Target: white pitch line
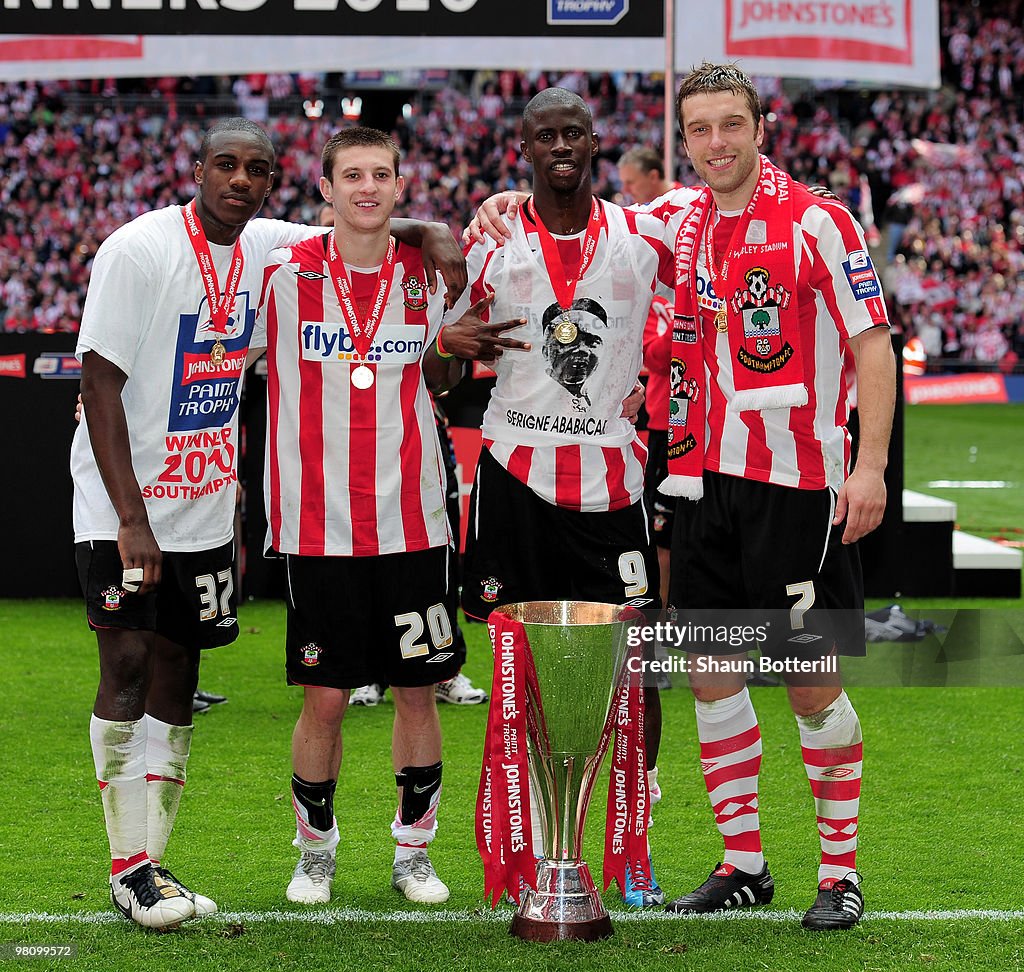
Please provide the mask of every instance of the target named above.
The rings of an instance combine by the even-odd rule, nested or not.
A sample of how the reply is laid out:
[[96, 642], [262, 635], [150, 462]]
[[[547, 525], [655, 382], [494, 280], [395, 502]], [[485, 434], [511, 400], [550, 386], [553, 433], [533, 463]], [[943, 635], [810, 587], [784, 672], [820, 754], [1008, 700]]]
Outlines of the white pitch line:
[[[283, 923], [327, 925], [382, 923], [459, 923], [463, 924], [509, 922], [514, 913], [511, 909], [470, 911], [438, 910], [376, 912], [362, 909], [340, 908], [302, 911], [248, 911], [219, 913], [202, 920], [207, 923]], [[658, 911], [610, 912], [613, 922], [732, 921], [798, 922], [802, 913], [795, 910], [777, 911], [740, 910], [702, 915], [676, 915]], [[899, 921], [950, 922], [970, 920], [1001, 922], [1024, 922], [1024, 910], [959, 909], [940, 911], [867, 911], [861, 921]], [[0, 913], [0, 924], [72, 924], [93, 925], [124, 922], [123, 917], [112, 912], [84, 912], [57, 914], [42, 912]]]
[[996, 489], [1015, 488], [1018, 484], [1008, 481], [959, 480], [961, 481], [949, 480], [928, 481], [927, 486], [931, 488], [974, 489]]

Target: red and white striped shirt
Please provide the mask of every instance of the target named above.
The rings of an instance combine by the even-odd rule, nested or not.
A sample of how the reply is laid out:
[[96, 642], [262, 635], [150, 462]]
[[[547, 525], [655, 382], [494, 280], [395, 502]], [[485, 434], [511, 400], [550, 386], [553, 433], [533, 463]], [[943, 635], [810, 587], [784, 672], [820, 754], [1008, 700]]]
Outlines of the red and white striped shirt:
[[[365, 362], [375, 376], [371, 388], [356, 388], [350, 377], [360, 361], [337, 299], [326, 258], [326, 235], [271, 253], [253, 346], [268, 343], [268, 433], [265, 489], [269, 526], [268, 544], [279, 552], [309, 556], [371, 556], [424, 549], [450, 543], [445, 507], [443, 467], [430, 398], [422, 374], [422, 355], [436, 337], [444, 311], [443, 285], [432, 296], [427, 289], [420, 250], [397, 244], [394, 278], [388, 300]], [[379, 268], [359, 272], [349, 267], [357, 305], [373, 285]]]
[[[532, 215], [525, 206], [511, 228], [514, 236], [499, 248], [492, 240], [473, 245], [467, 253], [470, 287], [448, 318], [455, 321], [469, 305], [493, 290], [496, 296], [486, 315], [492, 322], [524, 318], [528, 323], [505, 333], [532, 344], [530, 352], [508, 351], [493, 365], [498, 377], [483, 420], [483, 441], [499, 464], [546, 501], [563, 508], [588, 512], [620, 509], [641, 500], [646, 450], [631, 424], [621, 417], [621, 403], [629, 394], [640, 370], [643, 332], [654, 288], [660, 284], [666, 297], [672, 285], [672, 253], [664, 244], [664, 224], [657, 218], [631, 213], [609, 203], [602, 203], [607, 227], [601, 230], [592, 262], [577, 285], [572, 314], [582, 337], [562, 347], [552, 336], [552, 322], [560, 316]], [[556, 238], [564, 264], [573, 238]], [[578, 242], [575, 266], [580, 263]]]
[[[887, 313], [878, 279], [871, 264], [862, 229], [845, 205], [820, 198], [797, 186], [794, 203], [793, 252], [796, 259], [800, 349], [812, 378], [808, 383], [808, 402], [804, 407], [739, 411], [729, 406], [736, 392], [728, 335], [716, 330], [713, 321], [720, 302], [707, 269], [703, 243], [697, 261], [697, 289], [702, 328], [707, 384], [707, 427], [705, 468], [758, 481], [806, 489], [840, 488], [850, 471], [850, 437], [846, 427], [852, 406], [843, 364], [850, 354], [848, 339], [876, 326], [888, 326]], [[666, 241], [672, 245], [686, 208], [693, 202], [692, 190], [682, 190], [658, 200], [644, 211], [655, 212], [666, 221]]]
[[652, 430], [668, 431], [669, 373], [670, 366], [673, 317], [673, 303], [658, 294], [651, 303], [643, 339], [643, 360], [648, 373], [648, 380], [646, 386], [645, 405], [648, 415], [648, 428]]

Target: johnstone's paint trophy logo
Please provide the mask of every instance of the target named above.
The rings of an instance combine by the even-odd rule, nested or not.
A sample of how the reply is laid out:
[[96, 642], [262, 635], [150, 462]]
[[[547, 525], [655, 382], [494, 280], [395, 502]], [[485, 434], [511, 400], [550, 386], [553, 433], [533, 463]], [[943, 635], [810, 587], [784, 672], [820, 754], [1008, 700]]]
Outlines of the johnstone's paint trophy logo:
[[549, 25], [572, 25], [611, 26], [617, 24], [629, 10], [629, 0], [548, 0], [547, 21]]
[[172, 432], [219, 428], [229, 423], [239, 404], [238, 391], [256, 315], [247, 291], [237, 293], [235, 304], [221, 339], [225, 349], [223, 360], [216, 364], [210, 357], [216, 339], [211, 330], [208, 301], [204, 295], [197, 314], [180, 314], [168, 425], [168, 431]]

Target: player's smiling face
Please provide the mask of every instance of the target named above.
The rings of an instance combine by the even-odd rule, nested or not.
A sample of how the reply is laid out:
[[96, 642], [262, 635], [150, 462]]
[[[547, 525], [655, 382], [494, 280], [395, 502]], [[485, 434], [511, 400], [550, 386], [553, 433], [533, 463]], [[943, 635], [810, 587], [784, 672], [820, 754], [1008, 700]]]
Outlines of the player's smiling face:
[[712, 189], [718, 206], [725, 210], [740, 210], [751, 199], [759, 174], [759, 149], [764, 137], [763, 118], [755, 124], [751, 110], [742, 96], [728, 91], [696, 94], [684, 99], [679, 118], [687, 152], [697, 173]]
[[590, 174], [592, 159], [598, 150], [598, 141], [592, 130], [592, 122], [582, 107], [556, 105], [536, 112], [524, 133], [521, 148], [525, 159], [533, 165], [536, 179], [544, 182], [557, 192], [572, 192], [578, 189], [585, 176]]
[[339, 150], [335, 156], [331, 181], [321, 176], [320, 187], [325, 200], [331, 204], [342, 225], [357, 231], [372, 231], [386, 225], [404, 188], [404, 179], [396, 175], [392, 153], [384, 148], [372, 146], [353, 146]]

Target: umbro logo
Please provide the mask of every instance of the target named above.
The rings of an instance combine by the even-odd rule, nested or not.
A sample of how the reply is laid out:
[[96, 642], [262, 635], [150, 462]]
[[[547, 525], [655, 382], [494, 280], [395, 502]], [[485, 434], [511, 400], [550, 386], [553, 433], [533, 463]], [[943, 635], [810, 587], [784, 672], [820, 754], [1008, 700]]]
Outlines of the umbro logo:
[[453, 657], [454, 652], [440, 652], [432, 657], [427, 659], [425, 663], [441, 663]]
[[237, 619], [233, 617], [227, 617], [217, 623], [216, 627], [230, 627], [237, 624]]
[[295, 276], [310, 280], [321, 280], [326, 279], [326, 275], [312, 271], [297, 271]]

